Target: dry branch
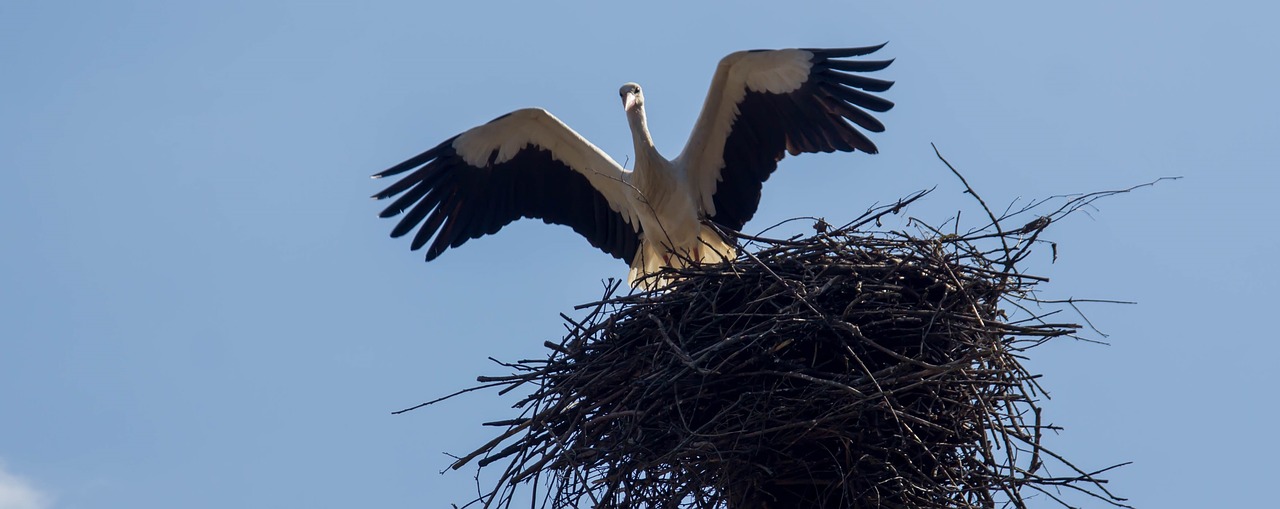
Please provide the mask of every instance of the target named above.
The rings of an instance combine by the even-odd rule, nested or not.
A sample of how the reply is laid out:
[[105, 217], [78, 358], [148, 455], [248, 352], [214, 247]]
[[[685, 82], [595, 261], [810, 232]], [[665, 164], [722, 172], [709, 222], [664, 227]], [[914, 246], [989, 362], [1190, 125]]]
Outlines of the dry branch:
[[[1039, 380], [1019, 362], [1025, 350], [1052, 338], [1075, 335], [1080, 325], [1047, 321], [1058, 309], [1032, 292], [1045, 278], [1020, 273], [1019, 265], [1047, 226], [1092, 201], [1121, 191], [1065, 197], [1063, 206], [1013, 229], [999, 224], [1019, 214], [987, 212], [991, 225], [967, 233], [946, 234], [917, 222], [921, 233], [860, 231], [928, 194], [924, 192], [873, 210], [837, 229], [818, 219], [813, 237], [782, 239], [740, 236], [751, 248], [735, 263], [692, 267], [679, 271], [680, 280], [662, 292], [620, 295], [617, 282], [608, 283], [603, 299], [583, 306], [588, 315], [578, 322], [566, 317], [569, 332], [559, 343], [549, 343], [547, 360], [504, 363], [513, 373], [480, 379], [485, 386], [531, 390], [516, 405], [518, 417], [491, 424], [507, 428], [493, 440], [451, 465], [503, 466], [494, 485], [471, 502], [486, 507], [511, 507], [521, 484], [533, 484], [531, 506], [553, 508], [827, 508], [880, 507], [955, 508], [1026, 507], [1026, 497], [1041, 494], [1061, 502], [1063, 489], [1080, 491], [1122, 508], [1125, 500], [1108, 492], [1099, 471], [1081, 470], [1041, 442], [1044, 432], [1058, 429], [1042, 422]], [[1049, 475], [1046, 464], [1067, 475]]]

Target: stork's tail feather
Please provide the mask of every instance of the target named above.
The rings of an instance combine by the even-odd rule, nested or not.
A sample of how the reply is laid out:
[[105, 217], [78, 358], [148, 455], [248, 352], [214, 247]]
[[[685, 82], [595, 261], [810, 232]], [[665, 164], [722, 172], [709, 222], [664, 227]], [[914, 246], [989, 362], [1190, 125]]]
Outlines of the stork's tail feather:
[[642, 240], [635, 256], [631, 263], [628, 279], [629, 286], [648, 291], [660, 289], [674, 282], [675, 278], [668, 276], [653, 276], [665, 267], [682, 268], [688, 267], [692, 263], [719, 263], [736, 259], [737, 251], [733, 243], [722, 236], [714, 229], [706, 225], [701, 225], [697, 242], [694, 247], [675, 253], [669, 250], [661, 243]]

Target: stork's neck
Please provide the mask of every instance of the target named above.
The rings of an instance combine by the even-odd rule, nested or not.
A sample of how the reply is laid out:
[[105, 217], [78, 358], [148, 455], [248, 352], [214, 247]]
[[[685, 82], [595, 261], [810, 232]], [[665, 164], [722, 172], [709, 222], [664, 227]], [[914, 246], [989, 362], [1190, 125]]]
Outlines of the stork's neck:
[[654, 166], [653, 162], [667, 162], [656, 149], [647, 126], [646, 116], [643, 107], [639, 107], [626, 113], [634, 142], [636, 162], [634, 168]]

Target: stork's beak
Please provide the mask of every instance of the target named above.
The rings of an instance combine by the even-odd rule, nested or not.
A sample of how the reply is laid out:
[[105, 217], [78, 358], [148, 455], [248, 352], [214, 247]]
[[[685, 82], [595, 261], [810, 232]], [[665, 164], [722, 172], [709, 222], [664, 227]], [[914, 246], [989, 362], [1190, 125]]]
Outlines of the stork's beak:
[[636, 99], [637, 95], [633, 92], [629, 92], [625, 94], [623, 99], [624, 105], [624, 111], [629, 112], [635, 108], [637, 103]]

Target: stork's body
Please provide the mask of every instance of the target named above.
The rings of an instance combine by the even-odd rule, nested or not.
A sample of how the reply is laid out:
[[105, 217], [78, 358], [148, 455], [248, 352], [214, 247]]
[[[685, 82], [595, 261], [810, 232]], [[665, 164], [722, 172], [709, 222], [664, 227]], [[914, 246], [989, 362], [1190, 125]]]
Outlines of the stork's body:
[[628, 82], [620, 91], [632, 136], [635, 150], [635, 166], [630, 175], [631, 187], [628, 197], [630, 208], [637, 211], [642, 235], [638, 251], [630, 264], [629, 281], [633, 283], [644, 276], [669, 266], [683, 266], [689, 262], [725, 261], [735, 258], [735, 249], [719, 233], [702, 222], [706, 215], [699, 205], [699, 197], [693, 192], [697, 187], [689, 180], [690, 171], [679, 161], [668, 160], [657, 151], [649, 131], [640, 86]]
[[572, 227], [593, 245], [630, 263], [629, 281], [634, 285], [664, 267], [735, 258], [734, 246], [716, 230], [738, 230], [755, 213], [763, 183], [786, 153], [853, 151], [876, 152], [875, 146], [857, 127], [878, 132], [884, 126], [864, 110], [887, 111], [893, 103], [867, 93], [887, 90], [892, 83], [849, 73], [884, 69], [891, 61], [855, 61], [837, 59], [874, 52], [878, 47], [833, 50], [786, 50], [737, 52], [720, 61], [701, 114], [683, 151], [675, 159], [665, 159], [654, 146], [647, 124], [641, 87], [630, 82], [619, 90], [635, 147], [634, 169], [629, 171], [543, 109], [521, 109], [469, 130], [374, 177], [414, 171], [374, 197], [401, 196], [382, 212], [384, 217], [406, 213], [391, 235], [402, 236], [422, 224], [411, 245], [415, 250], [435, 237], [426, 255], [427, 261], [471, 238], [490, 234], [519, 217], [534, 217]]

